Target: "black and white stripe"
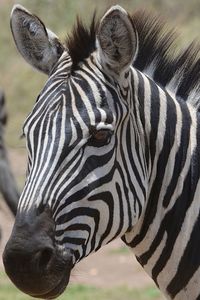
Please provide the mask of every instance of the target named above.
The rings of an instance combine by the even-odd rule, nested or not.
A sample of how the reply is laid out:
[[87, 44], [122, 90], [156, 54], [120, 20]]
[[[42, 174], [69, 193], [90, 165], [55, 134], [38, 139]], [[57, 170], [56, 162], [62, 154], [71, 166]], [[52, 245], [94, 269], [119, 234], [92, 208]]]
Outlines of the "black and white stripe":
[[[49, 78], [34, 107], [25, 122], [23, 131], [26, 137], [29, 156], [29, 162], [27, 180], [19, 203], [19, 213], [28, 212], [35, 208], [42, 210], [45, 206], [50, 206], [56, 225], [55, 239], [60, 246], [73, 250], [75, 263], [117, 237], [121, 237], [128, 246], [132, 248], [139, 262], [150, 275], [168, 299], [187, 300], [200, 299], [199, 276], [200, 270], [199, 245], [200, 207], [199, 203], [200, 183], [199, 124], [198, 101], [200, 85], [197, 52], [191, 46], [175, 58], [169, 54], [174, 39], [171, 31], [164, 32], [163, 24], [156, 18], [141, 12], [131, 17], [119, 6], [113, 6], [97, 24], [94, 19], [89, 30], [79, 21], [71, 36], [67, 39], [67, 45], [58, 48], [63, 50], [62, 54], [56, 52], [55, 40], [45, 32], [43, 39], [59, 58], [55, 65], [55, 57], [51, 58], [53, 67], [49, 74]], [[47, 74], [45, 60], [35, 62], [38, 56], [29, 57], [21, 46], [18, 24], [18, 20], [13, 17], [14, 36], [19, 50], [30, 63]], [[28, 43], [38, 43], [36, 34]], [[35, 17], [29, 14], [29, 18], [34, 23]], [[28, 29], [24, 29], [22, 36], [26, 36]], [[15, 9], [15, 13], [20, 13], [21, 7]]]

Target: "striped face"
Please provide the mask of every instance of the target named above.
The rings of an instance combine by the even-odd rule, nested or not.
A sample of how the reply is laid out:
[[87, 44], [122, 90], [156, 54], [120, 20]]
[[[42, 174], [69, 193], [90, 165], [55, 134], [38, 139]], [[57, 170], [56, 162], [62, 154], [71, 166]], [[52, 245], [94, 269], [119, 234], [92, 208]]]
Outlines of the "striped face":
[[[67, 49], [62, 45], [54, 34], [44, 27], [43, 23], [35, 16], [20, 6], [16, 6], [12, 14], [11, 27], [15, 42], [22, 56], [36, 68], [48, 74], [49, 78], [24, 124], [23, 133], [26, 138], [28, 154], [28, 167], [26, 183], [20, 199], [16, 224], [22, 223], [25, 215], [30, 227], [29, 216], [36, 211], [36, 215], [48, 209], [55, 223], [55, 236], [56, 244], [72, 250], [74, 255], [74, 263], [96, 250], [116, 237], [121, 236], [132, 227], [137, 214], [132, 212], [132, 208], [129, 201], [134, 197], [128, 188], [130, 179], [124, 172], [128, 172], [126, 158], [132, 151], [137, 133], [132, 136], [131, 131], [134, 121], [132, 97], [133, 92], [129, 86], [131, 78], [131, 65], [137, 49], [137, 36], [129, 16], [123, 9], [117, 6], [109, 10], [102, 19], [99, 25], [91, 25], [90, 35], [79, 23], [76, 35], [68, 43]], [[86, 39], [90, 45], [85, 44], [85, 48], [80, 51], [79, 47]], [[79, 58], [84, 50], [87, 57]]]
[[68, 282], [71, 270], [76, 262], [115, 238], [123, 235], [132, 228], [139, 216], [141, 210], [137, 201], [136, 183], [142, 173], [137, 171], [137, 167], [141, 165], [141, 160], [137, 159], [138, 153], [142, 154], [133, 96], [135, 92], [131, 84], [133, 75], [131, 66], [137, 51], [137, 35], [130, 18], [126, 12], [119, 6], [112, 7], [97, 24], [93, 21], [89, 31], [79, 22], [66, 46], [62, 45], [54, 34], [45, 27], [41, 20], [19, 5], [13, 8], [11, 19], [11, 28], [16, 45], [21, 54], [31, 65], [50, 76], [23, 126], [23, 132], [26, 138], [28, 154], [28, 169], [26, 183], [19, 202], [18, 211], [12, 234], [4, 252], [4, 265], [7, 273], [13, 282], [24, 292], [39, 298], [52, 299], [62, 293]]
[[92, 250], [99, 248], [101, 244], [109, 242], [116, 235], [122, 221], [115, 217], [122, 214], [120, 210], [121, 192], [120, 188], [122, 179], [116, 167], [121, 161], [119, 149], [124, 141], [118, 138], [122, 134], [120, 126], [122, 121], [127, 114], [127, 107], [116, 88], [105, 78], [103, 74], [90, 59], [71, 75], [67, 76], [66, 71], [69, 57], [64, 53], [60, 59], [54, 72], [47, 82], [32, 111], [24, 123], [23, 132], [26, 137], [29, 161], [26, 184], [21, 196], [19, 207], [19, 211], [29, 211], [34, 207], [41, 208], [49, 205], [56, 223], [56, 240], [60, 243], [79, 252], [79, 256], [85, 256]]

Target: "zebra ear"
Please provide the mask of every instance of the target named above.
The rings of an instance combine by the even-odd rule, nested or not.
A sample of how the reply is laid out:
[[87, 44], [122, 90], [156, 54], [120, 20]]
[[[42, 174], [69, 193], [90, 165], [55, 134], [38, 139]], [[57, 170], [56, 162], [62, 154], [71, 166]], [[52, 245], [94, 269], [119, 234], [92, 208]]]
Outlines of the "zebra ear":
[[46, 28], [42, 22], [37, 16], [33, 15], [23, 7], [20, 5], [15, 5], [12, 10], [10, 23], [11, 25], [11, 29], [15, 43], [19, 51], [26, 61], [34, 67], [39, 70], [49, 75], [54, 65], [58, 60], [62, 53], [64, 49], [62, 45], [59, 41], [56, 35]]
[[130, 17], [124, 9], [117, 5], [110, 8], [103, 17], [100, 22], [99, 28], [97, 34], [97, 48], [99, 51], [99, 57], [102, 64], [113, 71], [118, 74], [127, 69], [133, 62], [134, 58], [137, 54], [138, 42], [137, 33]]

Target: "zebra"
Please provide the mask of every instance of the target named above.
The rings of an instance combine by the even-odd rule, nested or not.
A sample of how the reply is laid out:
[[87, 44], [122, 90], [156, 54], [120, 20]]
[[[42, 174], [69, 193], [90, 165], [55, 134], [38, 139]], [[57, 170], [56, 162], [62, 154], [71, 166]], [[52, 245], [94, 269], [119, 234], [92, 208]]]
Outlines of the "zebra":
[[5, 96], [2, 90], [0, 90], [0, 191], [2, 194], [13, 216], [15, 216], [17, 211], [17, 206], [19, 198], [19, 193], [18, 189], [9, 161], [7, 153], [7, 150], [4, 139], [4, 134], [5, 128], [7, 121], [7, 114], [5, 104]]
[[25, 60], [38, 70], [48, 75], [48, 79], [23, 125], [23, 134], [26, 139], [28, 154], [27, 179], [19, 201], [17, 214], [12, 233], [4, 250], [3, 261], [7, 275], [20, 290], [36, 298], [52, 299], [62, 294], [68, 284], [73, 267], [82, 259], [118, 237], [132, 250], [138, 261], [151, 277], [167, 299], [186, 300], [200, 299], [200, 237], [199, 233], [200, 225], [200, 118], [199, 114], [200, 70], [199, 48], [193, 42], [190, 46], [176, 55], [174, 50], [176, 35], [173, 30], [167, 30], [161, 18], [140, 10], [130, 15], [120, 6], [116, 5], [107, 10], [99, 21], [94, 15], [88, 28], [79, 18], [64, 44], [60, 42], [57, 36], [47, 28], [39, 18], [20, 5], [15, 5], [11, 14], [11, 28], [16, 46]]

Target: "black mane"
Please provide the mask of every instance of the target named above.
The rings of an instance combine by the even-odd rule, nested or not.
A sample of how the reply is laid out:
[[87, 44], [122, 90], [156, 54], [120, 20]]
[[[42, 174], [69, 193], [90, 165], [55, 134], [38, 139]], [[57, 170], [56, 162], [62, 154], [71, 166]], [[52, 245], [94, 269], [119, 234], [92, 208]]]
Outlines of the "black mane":
[[[145, 72], [152, 65], [153, 70], [146, 73], [153, 79], [153, 80], [163, 87], [166, 87], [172, 79], [176, 82], [175, 86], [176, 90], [171, 90], [177, 95], [175, 96], [186, 101], [188, 100], [192, 102], [193, 99], [188, 99], [191, 92], [195, 91], [194, 98], [200, 91], [200, 46], [193, 42], [185, 49], [175, 54], [177, 48], [175, 44], [177, 38], [176, 31], [168, 29], [166, 23], [162, 21], [159, 17], [140, 10], [133, 15], [132, 18], [134, 24], [138, 32], [139, 40], [139, 49], [138, 54], [134, 63], [134, 67], [143, 72]], [[193, 103], [199, 107], [200, 103]]]
[[[200, 47], [193, 42], [183, 51], [178, 54], [174, 54], [177, 47], [175, 47], [176, 35], [174, 31], [167, 28], [166, 24], [162, 21], [160, 17], [154, 15], [143, 10], [139, 10], [134, 14], [131, 17], [138, 33], [139, 41], [139, 50], [133, 65], [140, 71], [145, 73], [161, 86], [166, 87], [172, 79], [175, 80], [174, 86], [176, 90], [170, 90], [179, 98], [190, 101], [195, 106], [200, 106], [200, 101], [189, 99], [190, 92], [193, 92], [194, 98], [197, 98], [200, 91]], [[96, 14], [94, 14], [91, 23], [89, 27], [85, 26], [78, 17], [71, 34], [67, 37], [66, 44], [73, 63], [73, 69], [75, 69], [79, 63], [89, 57], [92, 52], [96, 50], [96, 37], [99, 21], [96, 20]]]
[[96, 47], [96, 35], [98, 27], [98, 23], [99, 23], [96, 19], [96, 13], [94, 13], [93, 16], [90, 26], [88, 27], [85, 26], [79, 17], [77, 17], [77, 21], [73, 28], [72, 33], [67, 37], [66, 41], [66, 45], [73, 63], [73, 69], [75, 69], [79, 63], [89, 57], [92, 52], [95, 51]]

